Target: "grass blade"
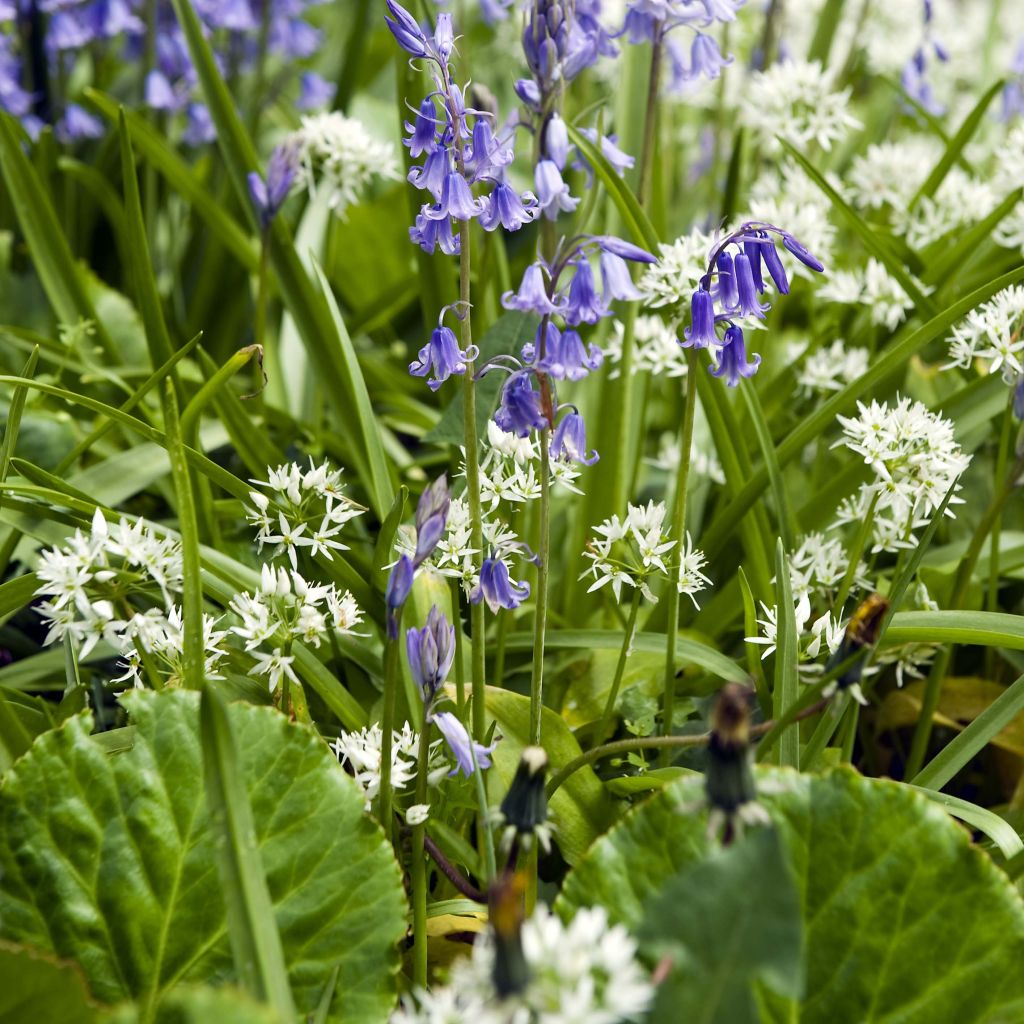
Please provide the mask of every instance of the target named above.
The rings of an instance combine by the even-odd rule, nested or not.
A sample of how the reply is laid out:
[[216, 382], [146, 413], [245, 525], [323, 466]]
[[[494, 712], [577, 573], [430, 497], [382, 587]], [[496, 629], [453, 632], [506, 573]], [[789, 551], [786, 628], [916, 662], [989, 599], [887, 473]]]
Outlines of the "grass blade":
[[[773, 699], [773, 714], [777, 720], [799, 699], [798, 662], [798, 641], [788, 559], [783, 543], [780, 538], [777, 543], [775, 561], [776, 575], [777, 639], [776, 645]], [[799, 769], [800, 763], [799, 729], [789, 728], [784, 731], [779, 742], [779, 760], [782, 765]]]

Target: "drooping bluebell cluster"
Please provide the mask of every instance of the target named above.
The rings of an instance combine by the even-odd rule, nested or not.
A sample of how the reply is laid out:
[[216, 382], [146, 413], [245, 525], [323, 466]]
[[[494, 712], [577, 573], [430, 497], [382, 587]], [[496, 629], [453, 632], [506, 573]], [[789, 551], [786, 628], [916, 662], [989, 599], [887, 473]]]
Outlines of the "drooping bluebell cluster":
[[[501, 299], [505, 308], [536, 314], [542, 317], [533, 341], [525, 344], [503, 387], [495, 421], [501, 429], [525, 438], [533, 431], [551, 427], [555, 428], [549, 449], [553, 458], [592, 464], [598, 456], [587, 449], [583, 419], [573, 405], [559, 406], [553, 398], [546, 410], [543, 389], [534, 388], [535, 379], [553, 390], [552, 381], [580, 380], [602, 364], [603, 354], [596, 344], [585, 345], [577, 329], [584, 324], [592, 325], [612, 314], [611, 301], [636, 299], [641, 296], [630, 278], [627, 262], [651, 263], [656, 259], [643, 249], [612, 236], [590, 236], [577, 239], [569, 246], [561, 246], [553, 261], [538, 260], [527, 267], [518, 290], [506, 292]], [[600, 290], [590, 261], [597, 254], [601, 281]]]
[[905, 65], [901, 74], [901, 84], [906, 93], [925, 110], [934, 116], [940, 116], [945, 112], [945, 108], [936, 98], [931, 84], [927, 77], [932, 55], [942, 63], [948, 62], [948, 54], [942, 44], [935, 38], [933, 23], [934, 19], [933, 0], [923, 0], [923, 33], [920, 43]]
[[[735, 387], [741, 377], [748, 378], [755, 374], [762, 360], [758, 354], [748, 359], [743, 330], [735, 321], [748, 316], [764, 319], [770, 304], [759, 299], [767, 290], [766, 273], [780, 294], [789, 294], [789, 278], [776, 246], [776, 236], [785, 249], [811, 270], [821, 273], [824, 268], [820, 261], [790, 233], [765, 222], [749, 221], [721, 240], [711, 252], [707, 271], [691, 298], [691, 322], [684, 332], [683, 348], [713, 348], [718, 363], [709, 370], [714, 376], [725, 379], [728, 386]], [[725, 324], [724, 336], [719, 340], [717, 329], [719, 324]]]
[[443, 613], [434, 604], [428, 614], [425, 625], [420, 629], [413, 627], [406, 631], [406, 649], [412, 676], [422, 695], [428, 718], [436, 695], [447, 677], [455, 656], [455, 627], [449, 623]]
[[[536, 198], [531, 192], [519, 193], [506, 181], [506, 169], [513, 159], [512, 126], [495, 130], [493, 113], [466, 106], [463, 89], [453, 81], [450, 60], [456, 41], [450, 12], [439, 13], [433, 33], [429, 33], [395, 0], [386, 0], [390, 16], [385, 19], [398, 44], [412, 57], [426, 62], [435, 87], [422, 101], [412, 122], [407, 123], [405, 144], [414, 158], [424, 157], [422, 164], [412, 169], [408, 180], [431, 197], [422, 207], [409, 236], [429, 254], [438, 249], [451, 256], [461, 252], [457, 225], [475, 219], [489, 232], [501, 227], [514, 232], [535, 218], [539, 212]], [[440, 384], [453, 371], [444, 363], [431, 385]], [[474, 195], [474, 185], [491, 189], [486, 195]], [[436, 332], [431, 344], [448, 341]]]
[[298, 170], [298, 151], [294, 143], [284, 143], [274, 149], [268, 162], [266, 178], [255, 172], [250, 172], [247, 179], [250, 197], [257, 214], [262, 230], [266, 232], [277, 213], [283, 205], [290, 192]]
[[[141, 68], [146, 34], [146, 0], [0, 0], [0, 108], [18, 118], [33, 138], [47, 124], [53, 124], [58, 138], [66, 143], [103, 134], [103, 123], [66, 95], [58, 95], [84, 49], [94, 54], [123, 52], [132, 66]], [[267, 20], [267, 52], [290, 61], [311, 57], [321, 45], [321, 33], [303, 18], [308, 7], [325, 0], [195, 0], [194, 6], [215, 47], [219, 63], [226, 74], [237, 75], [251, 68], [259, 55], [264, 9]], [[155, 48], [155, 66], [149, 71], [143, 86], [146, 105], [152, 109], [185, 116], [183, 139], [188, 145], [212, 141], [214, 132], [209, 113], [198, 98], [197, 79], [183, 35], [169, 0], [158, 0], [152, 35]], [[333, 86], [313, 73], [304, 73], [297, 105], [304, 110], [325, 105], [333, 96]]]
[[[663, 43], [670, 64], [672, 88], [678, 91], [700, 78], [716, 79], [722, 68], [732, 62], [732, 58], [723, 56], [716, 39], [702, 30], [716, 24], [734, 21], [738, 10], [746, 0], [629, 0], [622, 32], [631, 43]], [[688, 45], [672, 32], [684, 27], [694, 33]]]

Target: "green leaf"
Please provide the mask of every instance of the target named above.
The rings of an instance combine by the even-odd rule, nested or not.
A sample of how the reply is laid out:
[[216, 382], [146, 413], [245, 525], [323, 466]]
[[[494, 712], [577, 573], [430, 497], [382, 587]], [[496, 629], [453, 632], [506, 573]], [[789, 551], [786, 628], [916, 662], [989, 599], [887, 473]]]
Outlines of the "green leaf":
[[279, 1024], [280, 1019], [272, 1009], [256, 1002], [241, 992], [229, 987], [217, 988], [184, 985], [173, 990], [161, 1003], [153, 1017], [148, 1017], [134, 1004], [119, 1007], [102, 1018], [103, 1024], [221, 1024]]
[[[773, 699], [773, 716], [778, 719], [799, 700], [798, 662], [799, 650], [789, 566], [784, 547], [780, 538], [776, 551], [776, 602], [778, 622]], [[799, 729], [790, 727], [783, 732], [779, 742], [779, 756], [781, 764], [798, 769], [800, 765]]]
[[238, 753], [226, 705], [210, 684], [203, 688], [200, 706], [200, 725], [206, 798], [217, 843], [227, 912], [228, 929], [237, 974], [245, 989], [258, 999], [272, 1005], [281, 1021], [292, 1021], [295, 1015], [282, 946], [260, 857], [252, 811], [239, 763]]
[[930, 789], [913, 786], [910, 787], [935, 803], [943, 807], [951, 816], [959, 819], [987, 835], [998, 847], [1005, 857], [1010, 858], [1024, 851], [1024, 843], [1021, 838], [1008, 822], [993, 812], [964, 800]]
[[[203, 791], [198, 694], [185, 691], [158, 693], [139, 691], [122, 698], [135, 728], [131, 750], [111, 757], [90, 736], [91, 720], [84, 714], [40, 738], [6, 776], [0, 795], [0, 928], [5, 935], [79, 962], [95, 997], [105, 1002], [163, 996], [177, 982], [218, 982], [232, 978], [224, 899], [217, 863], [217, 842]], [[235, 704], [227, 709], [239, 754], [239, 769], [249, 801], [296, 1005], [302, 1014], [314, 1011], [334, 964], [342, 964], [330, 1020], [384, 1021], [394, 1000], [392, 976], [398, 964], [395, 944], [405, 931], [404, 899], [397, 865], [377, 826], [364, 814], [362, 794], [313, 732], [290, 723], [274, 709]]]
[[933, 196], [945, 178], [947, 174], [979, 127], [986, 111], [994, 98], [1002, 89], [1005, 83], [1001, 79], [987, 91], [965, 118], [960, 127], [948, 143], [945, 150], [935, 167], [928, 176], [910, 202], [909, 210], [913, 210], [922, 198]]
[[619, 212], [633, 237], [634, 242], [656, 255], [658, 251], [659, 241], [657, 233], [644, 212], [639, 202], [622, 177], [614, 170], [599, 148], [570, 123], [567, 127], [570, 138], [586, 162], [594, 169]]
[[28, 750], [33, 740], [53, 726], [53, 719], [50, 704], [42, 698], [29, 696], [7, 686], [0, 686], [0, 774], [7, 770], [15, 760]]
[[[766, 1019], [828, 1024], [835, 1021], [970, 1022], [1019, 1020], [1024, 1012], [1024, 977], [1018, 968], [1024, 952], [1024, 904], [1007, 879], [942, 810], [905, 785], [864, 778], [846, 768], [818, 776], [764, 768], [757, 773], [762, 803], [779, 831], [799, 890], [803, 915], [806, 991], [797, 1011]], [[717, 846], [708, 840], [705, 814], [692, 812], [703, 796], [701, 779], [680, 779], [641, 805], [592, 847], [568, 877], [556, 908], [566, 917], [582, 906], [604, 904], [613, 920], [635, 927], [642, 921], [647, 903], [671, 877], [689, 865], [704, 862]], [[745, 894], [756, 905], [765, 895], [751, 887]], [[693, 894], [676, 904], [684, 917]]]
[[828, 182], [820, 172], [794, 146], [780, 137], [779, 142], [785, 150], [800, 166], [827, 197], [835, 209], [859, 238], [868, 252], [882, 263], [896, 280], [922, 316], [934, 317], [937, 311], [933, 301], [922, 293], [899, 257], [885, 240], [879, 236]]
[[1024, 674], [1015, 681], [942, 750], [912, 781], [916, 786], [940, 790], [1024, 709]]
[[970, 645], [1004, 647], [1015, 650], [1024, 650], [1024, 617], [1003, 613], [979, 611], [950, 610], [946, 611], [923, 611], [901, 612], [894, 615], [884, 637], [884, 645], [915, 643]]
[[81, 972], [74, 964], [63, 963], [36, 949], [0, 941], [0, 1021], [16, 1024], [20, 1022], [59, 1022], [63, 1024], [92, 1024], [97, 1018], [97, 1010], [91, 1003]]
[[[607, 828], [611, 820], [611, 800], [591, 767], [586, 766], [575, 773], [551, 798], [550, 811], [555, 841], [567, 862], [573, 865], [595, 839]], [[492, 755], [493, 767], [487, 774], [491, 800], [496, 803], [504, 797], [515, 773], [523, 749], [529, 745], [530, 721], [530, 701], [523, 695], [487, 687], [486, 704], [488, 716], [496, 722], [498, 733], [502, 738]], [[561, 717], [544, 707], [542, 716], [540, 740], [555, 770], [580, 756], [582, 749]]]
[[652, 1016], [652, 1022], [701, 1021], [722, 1024], [757, 1024], [760, 1020], [751, 985], [759, 980], [780, 995], [799, 1000], [803, 989], [802, 920], [799, 896], [783, 845], [775, 829], [759, 828], [722, 850], [712, 850], [704, 859], [686, 865], [649, 900], [639, 933], [642, 945], [660, 955], [672, 956], [675, 968], [666, 985], [661, 988]]

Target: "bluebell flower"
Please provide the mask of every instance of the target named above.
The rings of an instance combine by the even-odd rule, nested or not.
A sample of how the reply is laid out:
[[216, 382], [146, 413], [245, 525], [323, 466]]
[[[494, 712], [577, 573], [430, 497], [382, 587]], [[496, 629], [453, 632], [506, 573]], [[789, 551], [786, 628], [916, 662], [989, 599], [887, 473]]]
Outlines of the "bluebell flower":
[[717, 42], [714, 38], [706, 34], [698, 32], [695, 36], [691, 45], [690, 56], [690, 78], [703, 77], [709, 79], [714, 79], [718, 78], [722, 68], [732, 63], [732, 57], [723, 57]]
[[513, 88], [518, 98], [528, 107], [538, 111], [541, 101], [541, 94], [536, 82], [532, 79], [522, 78], [515, 81]]
[[725, 331], [722, 348], [717, 351], [718, 364], [708, 371], [717, 378], [725, 377], [727, 385], [731, 387], [737, 386], [740, 377], [747, 378], [751, 377], [756, 373], [761, 361], [760, 355], [755, 354], [749, 362], [747, 358], [742, 328], [731, 324]]
[[514, 153], [507, 141], [496, 137], [491, 129], [488, 118], [484, 116], [478, 116], [474, 123], [469, 147], [465, 162], [465, 166], [473, 181], [477, 181], [483, 178], [501, 178], [503, 168], [507, 167], [514, 159]]
[[773, 241], [766, 237], [765, 241], [760, 243], [760, 253], [766, 268], [774, 283], [777, 290], [782, 294], [789, 294], [789, 283], [787, 273], [775, 246]]
[[461, 771], [467, 779], [473, 774], [474, 765], [482, 770], [491, 766], [490, 755], [493, 751], [495, 745], [485, 746], [471, 739], [467, 731], [455, 714], [448, 712], [440, 712], [434, 715], [434, 720], [456, 760], [457, 766], [449, 775], [453, 776]]
[[407, 599], [412, 587], [414, 576], [413, 562], [404, 553], [391, 569], [385, 591], [387, 637], [392, 640], [398, 639], [398, 614]]
[[604, 299], [597, 293], [594, 277], [589, 262], [582, 257], [572, 262], [575, 270], [568, 292], [566, 305], [562, 312], [567, 323], [573, 327], [581, 323], [595, 324], [603, 317], [609, 315], [610, 311]]
[[438, 13], [434, 36], [434, 46], [442, 62], [447, 63], [454, 46], [454, 32], [451, 12]]
[[553, 160], [545, 159], [538, 162], [534, 171], [534, 180], [539, 208], [547, 219], [554, 220], [561, 211], [569, 212], [574, 211], [580, 200], [571, 196], [569, 187], [564, 181], [558, 166]]
[[491, 24], [508, 19], [508, 11], [514, 0], [480, 0], [480, 8], [481, 16], [485, 23]]
[[727, 251], [721, 251], [716, 260], [716, 284], [712, 293], [714, 297], [726, 311], [732, 311], [736, 309], [738, 298], [738, 293], [732, 255]]
[[737, 293], [737, 302], [736, 307], [740, 316], [752, 315], [760, 319], [764, 319], [764, 314], [770, 307], [769, 303], [762, 303], [757, 299], [758, 292], [752, 269], [751, 259], [744, 252], [740, 252], [735, 257], [733, 264]]
[[513, 610], [531, 595], [529, 584], [523, 581], [516, 585], [511, 579], [508, 567], [501, 558], [485, 558], [480, 570], [479, 582], [470, 593], [470, 602], [476, 604], [485, 601], [492, 613], [496, 613], [501, 609]]
[[434, 376], [426, 382], [432, 391], [437, 391], [443, 382], [454, 374], [460, 375], [466, 373], [466, 363], [477, 358], [478, 350], [474, 344], [465, 351], [460, 350], [454, 331], [440, 323], [434, 330], [428, 343], [419, 352], [418, 359], [409, 364], [409, 371], [412, 376], [425, 377], [433, 370]]
[[401, 47], [413, 57], [426, 57], [431, 56], [431, 50], [426, 35], [411, 14], [395, 0], [386, 0], [386, 5], [392, 17], [385, 17], [386, 24]]
[[333, 100], [336, 90], [336, 85], [315, 72], [304, 72], [300, 78], [300, 94], [297, 101], [297, 107], [301, 110], [318, 110], [328, 107]]
[[558, 113], [554, 111], [548, 119], [544, 132], [544, 141], [543, 152], [547, 158], [553, 162], [560, 171], [565, 168], [569, 153], [569, 138], [566, 124]]
[[532, 388], [529, 371], [521, 370], [510, 375], [502, 389], [499, 407], [494, 416], [495, 423], [503, 430], [519, 437], [527, 437], [533, 429], [544, 429], [548, 424], [540, 405], [541, 395]]
[[442, 474], [423, 493], [418, 503], [415, 517], [416, 533], [416, 547], [413, 561], [415, 569], [432, 554], [445, 530], [451, 500], [446, 475]]
[[743, 252], [748, 257], [750, 273], [755, 287], [759, 294], [763, 294], [766, 289], [763, 279], [762, 270], [762, 243], [755, 238], [746, 238], [743, 243]]
[[412, 677], [419, 688], [428, 713], [437, 692], [446, 679], [455, 655], [455, 627], [449, 623], [437, 606], [433, 604], [422, 629], [411, 628], [406, 631], [406, 648]]
[[441, 144], [428, 151], [428, 157], [421, 166], [411, 168], [408, 174], [408, 180], [417, 188], [430, 192], [437, 200], [441, 199], [448, 176], [451, 171], [451, 156], [447, 145]]
[[715, 326], [714, 302], [711, 295], [707, 289], [702, 286], [695, 290], [691, 299], [691, 325], [684, 330], [684, 336], [685, 340], [682, 344], [684, 348], [692, 347], [700, 349], [719, 344]]
[[[601, 135], [599, 139], [596, 129], [584, 128], [580, 130], [582, 135], [595, 145], [599, 145], [600, 152], [620, 176], [635, 165], [635, 158], [622, 150], [616, 145], [614, 136], [610, 137]], [[577, 149], [576, 165], [587, 172], [589, 181], [593, 181], [593, 169]]]
[[422, 213], [427, 219], [437, 220], [449, 217], [461, 221], [467, 221], [479, 215], [482, 209], [482, 203], [473, 197], [469, 184], [457, 171], [451, 171], [446, 176], [439, 201], [436, 205], [423, 207]]
[[652, 264], [657, 262], [657, 258], [646, 250], [615, 236], [605, 236], [592, 236], [591, 241], [597, 244], [602, 251], [610, 253], [628, 261]]
[[187, 101], [187, 93], [176, 92], [167, 76], [158, 69], [153, 69], [148, 74], [145, 83], [145, 103], [151, 110], [176, 111], [181, 109]]
[[564, 415], [553, 432], [550, 447], [550, 454], [553, 459], [565, 461], [574, 461], [590, 466], [600, 459], [596, 450], [587, 451], [584, 419], [578, 412], [574, 410]]
[[209, 144], [216, 139], [216, 131], [208, 108], [204, 104], [192, 102], [188, 105], [186, 113], [186, 126], [181, 139], [186, 145], [197, 146]]
[[507, 291], [502, 296], [503, 308], [535, 313], [542, 316], [556, 313], [559, 308], [548, 296], [545, 284], [544, 269], [541, 263], [536, 262], [526, 267], [518, 292]]
[[625, 301], [635, 300], [641, 298], [642, 294], [634, 284], [625, 261], [619, 256], [609, 251], [602, 251], [599, 259], [603, 288], [604, 299], [612, 298]]
[[437, 129], [437, 113], [433, 96], [428, 96], [422, 101], [413, 123], [405, 122], [404, 126], [410, 137], [404, 140], [404, 144], [409, 148], [411, 158], [416, 158], [424, 153], [431, 154], [437, 149], [436, 139]]
[[65, 108], [64, 114], [56, 126], [55, 134], [60, 142], [67, 144], [85, 139], [94, 139], [102, 137], [104, 130], [103, 122], [89, 113], [79, 105], [74, 103], [68, 103]]
[[784, 247], [802, 263], [812, 270], [819, 273], [824, 271], [824, 265], [804, 246], [795, 237], [788, 233], [784, 232], [782, 238]]
[[454, 234], [450, 219], [438, 220], [429, 220], [421, 212], [416, 218], [414, 226], [409, 229], [410, 239], [430, 255], [438, 248], [446, 255], [458, 255], [460, 251], [460, 234]]
[[491, 195], [483, 198], [484, 208], [479, 218], [480, 223], [486, 231], [493, 231], [500, 225], [510, 232], [518, 231], [523, 225], [535, 219], [539, 210], [536, 198], [532, 193], [526, 192], [521, 196], [505, 182], [498, 181]]
[[266, 230], [288, 197], [298, 169], [298, 154], [295, 145], [284, 144], [275, 148], [269, 160], [266, 180], [256, 172], [250, 172], [247, 179], [250, 197], [257, 214], [262, 230]]
[[590, 372], [599, 368], [603, 361], [603, 354], [600, 348], [592, 343], [586, 348], [578, 332], [570, 327], [560, 333], [550, 322], [546, 338], [545, 356], [537, 362], [537, 369], [558, 380], [564, 379], [577, 380], [583, 379]]

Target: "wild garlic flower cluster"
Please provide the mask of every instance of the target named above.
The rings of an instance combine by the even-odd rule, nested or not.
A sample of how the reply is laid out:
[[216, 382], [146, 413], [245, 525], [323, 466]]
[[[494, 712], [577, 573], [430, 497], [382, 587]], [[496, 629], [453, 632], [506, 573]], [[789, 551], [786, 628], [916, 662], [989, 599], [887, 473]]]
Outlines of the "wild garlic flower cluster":
[[[795, 598], [825, 596], [835, 591], [847, 571], [848, 555], [841, 539], [836, 536], [829, 537], [820, 532], [813, 532], [804, 536], [798, 548], [790, 555], [789, 562], [792, 592]], [[855, 584], [866, 589], [870, 586], [866, 576], [867, 567], [862, 561], [858, 566], [854, 579]]]
[[658, 261], [646, 268], [636, 284], [642, 295], [647, 308], [681, 307], [687, 303], [704, 275], [704, 265], [707, 255], [715, 240], [713, 235], [695, 228], [671, 243], [659, 244]]
[[[927, 524], [951, 487], [959, 488], [957, 481], [970, 463], [970, 456], [964, 454], [955, 438], [953, 423], [909, 398], [900, 398], [894, 407], [874, 400], [868, 405], [858, 402], [859, 415], [855, 417], [837, 417], [845, 435], [833, 447], [843, 445], [862, 457], [873, 470], [874, 478], [863, 484], [856, 496], [844, 502], [839, 511], [839, 522], [860, 522], [871, 518], [873, 551], [894, 551], [902, 547], [913, 547], [913, 531]], [[963, 503], [954, 493], [949, 503]], [[952, 517], [953, 511], [947, 506], [946, 514]]]
[[955, 327], [948, 342], [950, 361], [944, 368], [954, 367], [969, 370], [980, 360], [984, 362], [987, 373], [1001, 372], [1007, 384], [1013, 384], [1024, 370], [1024, 286], [1016, 285], [1000, 291], [989, 301], [975, 308]]
[[[487, 437], [482, 449], [480, 465], [481, 498], [493, 514], [503, 501], [515, 506], [539, 499], [541, 490], [539, 475], [540, 448], [539, 439], [535, 436], [522, 437], [501, 428], [493, 419], [487, 424]], [[584, 494], [575, 484], [581, 472], [575, 459], [555, 458], [550, 463], [551, 479], [554, 484], [576, 494]]]
[[391, 1024], [450, 1024], [467, 1021], [476, 1024], [557, 1024], [619, 1024], [640, 1019], [653, 1003], [655, 989], [650, 977], [637, 958], [637, 945], [624, 926], [610, 923], [604, 907], [580, 909], [567, 925], [541, 904], [521, 929], [522, 951], [530, 978], [523, 991], [500, 1000], [494, 987], [495, 941], [489, 933], [476, 940], [471, 956], [455, 961], [448, 983], [407, 997], [391, 1019]]
[[[798, 644], [798, 671], [810, 677], [822, 674], [824, 669], [823, 659], [835, 654], [843, 640], [845, 625], [829, 611], [812, 620], [811, 602], [807, 592], [794, 596], [795, 604], [794, 614]], [[746, 642], [763, 647], [762, 661], [775, 651], [778, 637], [778, 607], [761, 602], [763, 617], [756, 620], [760, 628], [758, 635], [745, 637]]]
[[[634, 350], [631, 374], [646, 372], [655, 377], [680, 378], [687, 374], [686, 352], [680, 347], [675, 328], [668, 325], [657, 315], [638, 315], [634, 322]], [[625, 327], [621, 321], [615, 320], [605, 351], [606, 358], [614, 368], [609, 375], [613, 379], [619, 377]]]
[[867, 372], [869, 364], [869, 354], [866, 348], [848, 347], [843, 339], [836, 339], [832, 343], [809, 354], [798, 371], [797, 382], [807, 396], [812, 396], [839, 391]]
[[296, 185], [308, 190], [311, 197], [326, 193], [328, 206], [335, 214], [342, 215], [347, 207], [357, 201], [375, 178], [394, 179], [398, 177], [398, 163], [393, 144], [376, 139], [359, 120], [334, 111], [303, 116], [298, 129], [288, 137], [287, 142], [297, 153]]
[[[290, 654], [292, 642], [299, 641], [318, 647], [331, 629], [341, 634], [355, 634], [355, 627], [362, 621], [362, 613], [350, 591], [340, 595], [333, 585], [320, 585], [307, 582], [296, 570], [288, 571], [265, 564], [262, 570], [260, 586], [254, 593], [242, 592], [230, 601], [230, 609], [241, 622], [231, 627], [231, 632], [243, 640], [246, 650], [252, 652], [257, 662], [254, 673], [268, 676], [270, 692], [274, 691], [284, 677], [299, 683], [292, 667], [294, 656]], [[272, 647], [271, 653], [258, 650], [265, 645]]]
[[768, 151], [777, 152], [780, 148], [777, 137], [781, 137], [802, 151], [813, 143], [827, 151], [851, 129], [860, 128], [862, 124], [848, 112], [852, 88], [836, 90], [831, 76], [818, 61], [806, 62], [789, 60], [775, 63], [765, 70], [754, 74], [746, 98], [741, 107], [741, 120], [761, 141]]
[[[889, 272], [881, 262], [871, 257], [863, 268], [834, 270], [817, 292], [819, 299], [845, 305], [862, 304], [869, 312], [871, 323], [893, 331], [905, 320], [913, 308], [913, 303], [901, 285]], [[915, 282], [924, 295], [932, 290], [919, 282]]]
[[298, 550], [303, 549], [312, 558], [320, 554], [331, 561], [331, 552], [348, 550], [348, 546], [338, 536], [347, 523], [366, 511], [345, 495], [341, 470], [331, 468], [327, 462], [316, 465], [311, 458], [309, 468], [305, 471], [294, 461], [275, 468], [267, 467], [268, 477], [266, 481], [250, 481], [263, 489], [250, 491], [251, 508], [246, 509], [247, 520], [258, 530], [256, 540], [261, 553], [265, 546], [272, 545], [287, 554], [293, 570], [298, 568]]
[[[132, 624], [147, 607], [168, 608], [182, 587], [182, 561], [180, 543], [159, 535], [144, 520], [108, 522], [100, 508], [95, 509], [88, 535], [77, 529], [64, 545], [40, 553], [37, 571], [39, 583], [36, 593], [48, 597], [36, 607], [49, 629], [44, 643], [49, 644], [71, 638], [80, 658], [85, 658], [102, 639], [119, 649], [131, 645], [133, 631], [146, 623]], [[142, 616], [152, 623], [152, 616]]]
[[696, 595], [712, 583], [701, 571], [706, 561], [703, 553], [693, 547], [689, 533], [681, 550], [677, 549], [677, 541], [668, 538], [665, 526], [666, 507], [663, 502], [650, 501], [646, 506], [628, 504], [625, 519], [614, 515], [594, 528], [595, 537], [590, 540], [584, 555], [591, 563], [580, 578], [593, 577], [594, 581], [588, 589], [588, 594], [610, 584], [616, 600], [621, 602], [622, 586], [634, 587], [652, 604], [658, 600], [650, 586], [652, 580], [667, 580], [675, 584], [679, 593], [688, 595], [697, 607]]

